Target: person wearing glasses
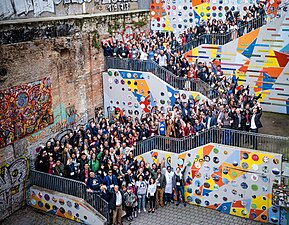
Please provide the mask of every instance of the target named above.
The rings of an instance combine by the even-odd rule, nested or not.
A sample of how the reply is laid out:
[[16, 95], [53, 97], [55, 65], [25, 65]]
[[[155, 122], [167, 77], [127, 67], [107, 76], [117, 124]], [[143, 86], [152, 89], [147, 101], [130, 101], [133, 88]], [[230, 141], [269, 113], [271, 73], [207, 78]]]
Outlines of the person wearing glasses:
[[110, 188], [110, 186], [112, 185], [116, 186], [114, 185], [118, 185], [118, 182], [116, 177], [113, 173], [112, 175], [112, 170], [109, 170], [107, 175], [104, 177], [103, 184], [107, 186], [109, 190]]

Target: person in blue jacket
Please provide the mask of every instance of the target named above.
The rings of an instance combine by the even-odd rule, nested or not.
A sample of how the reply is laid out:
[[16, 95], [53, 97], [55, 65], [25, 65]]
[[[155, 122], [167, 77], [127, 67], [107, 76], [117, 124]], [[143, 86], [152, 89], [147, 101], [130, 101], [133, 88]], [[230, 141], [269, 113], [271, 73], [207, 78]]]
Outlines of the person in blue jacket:
[[118, 185], [117, 179], [115, 175], [113, 173], [112, 175], [112, 170], [109, 170], [107, 175], [104, 177], [103, 184], [107, 186], [109, 190], [110, 188], [110, 186], [112, 185], [116, 186], [114, 185]]

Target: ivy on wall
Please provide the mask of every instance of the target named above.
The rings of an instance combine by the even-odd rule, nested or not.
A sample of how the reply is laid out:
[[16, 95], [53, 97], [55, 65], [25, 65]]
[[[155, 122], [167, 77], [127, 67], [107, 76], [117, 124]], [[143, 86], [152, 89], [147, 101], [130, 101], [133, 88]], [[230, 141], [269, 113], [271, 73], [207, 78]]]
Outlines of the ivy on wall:
[[144, 26], [147, 25], [148, 21], [144, 19], [142, 19], [138, 21], [134, 21], [133, 24], [134, 27], [139, 28]]
[[99, 41], [100, 36], [98, 32], [96, 31], [95, 31], [92, 36], [92, 46], [98, 50], [100, 50], [100, 39]]
[[121, 28], [121, 24], [117, 18], [109, 22], [108, 27], [108, 33], [111, 34], [115, 31]]

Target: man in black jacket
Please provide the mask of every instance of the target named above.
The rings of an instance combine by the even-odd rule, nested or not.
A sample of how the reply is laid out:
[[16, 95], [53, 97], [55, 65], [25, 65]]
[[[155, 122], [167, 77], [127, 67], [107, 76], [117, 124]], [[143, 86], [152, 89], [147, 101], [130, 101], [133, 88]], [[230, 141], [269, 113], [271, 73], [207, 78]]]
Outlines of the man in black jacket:
[[[255, 107], [254, 109], [253, 107], [253, 115], [251, 117], [251, 122], [250, 131], [254, 133], [258, 133], [258, 129], [262, 127], [262, 123], [261, 123], [260, 119], [262, 115], [262, 109], [256, 106]], [[257, 149], [257, 139], [256, 135], [252, 135], [252, 141], [254, 150], [255, 149]]]
[[[232, 112], [232, 117], [233, 121], [232, 125], [232, 129], [236, 130], [240, 130], [241, 131], [245, 129], [245, 118], [243, 114], [242, 114], [240, 109], [238, 107], [233, 114]], [[233, 144], [234, 142], [235, 146], [239, 146], [239, 143], [240, 137], [238, 132], [233, 132]]]
[[262, 123], [261, 123], [260, 119], [262, 115], [262, 109], [256, 106], [253, 110], [253, 114], [251, 118], [251, 124], [250, 131], [256, 133], [258, 133], [258, 129], [262, 127]]
[[122, 206], [124, 203], [124, 195], [122, 191], [123, 190], [119, 190], [119, 186], [117, 184], [115, 187], [114, 185], [114, 189], [111, 193], [109, 205], [110, 205], [110, 208], [113, 212], [113, 224], [117, 224], [122, 225], [121, 217], [122, 217], [123, 206]]

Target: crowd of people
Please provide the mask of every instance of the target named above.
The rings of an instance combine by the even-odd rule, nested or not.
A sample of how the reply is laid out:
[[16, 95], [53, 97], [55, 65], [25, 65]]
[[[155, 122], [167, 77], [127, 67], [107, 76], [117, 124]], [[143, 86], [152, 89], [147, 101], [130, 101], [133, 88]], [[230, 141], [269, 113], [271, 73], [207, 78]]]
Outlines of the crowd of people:
[[169, 50], [173, 52], [180, 46], [193, 41], [197, 41], [200, 44], [224, 44], [231, 40], [233, 40], [263, 25], [265, 21], [266, 15], [265, 4], [260, 3], [256, 6], [255, 4], [245, 8], [245, 14], [240, 16], [240, 12], [233, 5], [231, 9], [226, 9], [226, 18], [225, 20], [213, 18], [209, 18], [207, 21], [201, 20], [197, 26], [189, 28], [182, 33], [176, 36], [171, 32], [155, 32], [147, 33], [142, 35], [138, 34], [134, 34], [133, 39], [124, 43], [120, 40], [113, 38], [109, 41], [104, 41], [103, 43], [104, 54], [106, 57], [129, 58], [147, 60], [157, 60], [156, 56], [158, 55], [161, 50]]
[[[156, 106], [150, 112], [134, 118], [124, 112], [120, 113], [119, 109], [115, 109], [115, 114], [111, 120], [104, 117], [101, 113], [85, 127], [81, 127], [67, 134], [62, 141], [51, 139], [42, 149], [36, 159], [35, 168], [43, 172], [84, 182], [87, 186], [87, 191], [100, 194], [109, 204], [112, 215], [113, 224], [121, 224], [122, 210], [126, 210], [126, 217], [129, 222], [142, 211], [154, 213], [157, 208], [174, 201], [173, 195], [175, 191], [176, 206], [182, 202], [185, 207], [184, 194], [184, 181], [182, 175], [185, 171], [178, 168], [165, 167], [163, 160], [158, 164], [149, 165], [145, 162], [136, 160], [134, 153], [136, 143], [156, 135], [179, 138], [198, 135], [205, 130], [217, 126], [225, 128], [255, 132], [262, 126], [260, 119], [262, 112], [258, 99], [254, 94], [249, 95], [249, 89], [241, 85], [240, 89], [224, 93], [215, 100], [199, 102], [193, 99], [186, 100], [180, 95], [173, 106], [161, 110]], [[231, 138], [229, 129], [224, 132], [224, 144], [230, 144]], [[147, 209], [147, 202], [150, 203]]]
[[[58, 141], [51, 139], [42, 149], [35, 162], [35, 168], [40, 171], [54, 175], [84, 182], [87, 186], [87, 191], [99, 194], [104, 199], [109, 203], [111, 214], [113, 224], [122, 224], [123, 209], [126, 213], [126, 219], [130, 221], [137, 217], [139, 213], [143, 212], [154, 213], [157, 208], [173, 202], [173, 192], [179, 193], [176, 198], [176, 206], [181, 202], [186, 206], [184, 199], [184, 169], [176, 168], [175, 173], [170, 166], [165, 167], [164, 160], [151, 166], [143, 161], [138, 161], [134, 158], [133, 147], [138, 139], [142, 139], [141, 134], [142, 125], [139, 126], [129, 119], [125, 123], [120, 120], [115, 120], [115, 124], [109, 124], [106, 119], [100, 118], [99, 122], [91, 122], [86, 129], [81, 128], [66, 135], [63, 141]], [[146, 207], [149, 200], [149, 208]]]
[[[103, 47], [105, 57], [128, 58], [146, 60], [152, 60], [178, 76], [189, 80], [198, 78], [209, 84], [214, 91], [218, 93], [217, 97], [208, 101], [200, 101], [179, 95], [173, 105], [163, 108], [153, 107], [150, 113], [145, 113], [135, 118], [116, 108], [112, 119], [105, 118], [102, 113], [98, 113], [95, 119], [85, 127], [76, 128], [64, 137], [63, 141], [51, 139], [42, 149], [37, 157], [35, 164], [36, 169], [43, 172], [84, 182], [87, 186], [87, 191], [98, 194], [109, 203], [113, 224], [122, 224], [122, 216], [124, 209], [126, 212], [126, 220], [131, 221], [142, 212], [154, 213], [157, 208], [173, 202], [186, 206], [184, 195], [184, 173], [187, 168], [176, 168], [166, 167], [163, 160], [156, 164], [149, 165], [145, 162], [136, 159], [134, 150], [138, 142], [156, 135], [178, 138], [193, 136], [213, 127], [225, 128], [223, 136], [225, 144], [231, 144], [231, 130], [247, 131], [257, 133], [262, 126], [260, 119], [262, 114], [262, 109], [258, 100], [262, 95], [256, 96], [249, 93], [249, 86], [239, 85], [234, 73], [226, 77], [222, 70], [219, 60], [214, 60], [208, 65], [197, 60], [190, 65], [180, 52], [176, 51], [177, 47], [193, 40], [203, 34], [228, 32], [235, 28], [239, 36], [243, 33], [234, 27], [238, 24], [248, 23], [253, 18], [265, 15], [264, 6], [260, 3], [258, 7], [248, 7], [247, 15], [240, 20], [240, 15], [232, 9], [227, 11], [226, 22], [218, 21], [214, 19], [195, 28], [191, 28], [177, 38], [173, 35], [167, 35], [159, 32], [140, 36], [126, 44], [120, 41], [104, 42]], [[185, 85], [185, 89], [190, 90], [190, 85]], [[248, 25], [247, 30], [254, 28]]]
[[[233, 85], [237, 85], [236, 78], [232, 75], [225, 77], [221, 67], [221, 60], [218, 58], [212, 61], [208, 66], [206, 62], [199, 62], [197, 59], [190, 64], [183, 52], [178, 50], [178, 47], [184, 45], [189, 42], [199, 40], [203, 43], [209, 43], [212, 38], [216, 40], [222, 36], [213, 36], [208, 34], [228, 34], [235, 37], [243, 35], [245, 30], [250, 31], [255, 28], [261, 26], [265, 13], [264, 5], [260, 2], [257, 7], [254, 5], [247, 8], [245, 16], [241, 17], [239, 11], [235, 11], [234, 5], [226, 14], [226, 21], [211, 19], [206, 22], [204, 21], [197, 26], [189, 29], [177, 37], [172, 33], [154, 32], [135, 35], [133, 39], [126, 42], [114, 39], [103, 42], [103, 51], [105, 57], [113, 57], [119, 59], [136, 59], [148, 61], [153, 61], [171, 72], [183, 80], [188, 80], [186, 83], [180, 82], [181, 87], [175, 86], [180, 89], [193, 90], [192, 81], [199, 79], [209, 84], [213, 88], [211, 96], [215, 96], [220, 91], [232, 89], [229, 79], [233, 79]], [[258, 24], [254, 19], [260, 18]], [[234, 30], [236, 32], [229, 32]]]

